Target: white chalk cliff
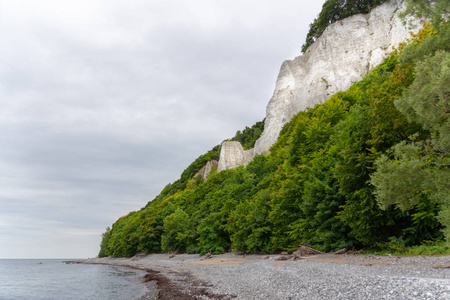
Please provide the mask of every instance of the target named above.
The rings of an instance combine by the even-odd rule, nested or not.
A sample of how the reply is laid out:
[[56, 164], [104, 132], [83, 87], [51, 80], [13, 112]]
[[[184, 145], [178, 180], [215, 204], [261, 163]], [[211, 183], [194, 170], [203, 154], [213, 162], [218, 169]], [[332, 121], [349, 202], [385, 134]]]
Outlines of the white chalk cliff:
[[240, 165], [246, 165], [253, 160], [253, 149], [249, 150], [244, 150], [242, 146], [238, 141], [234, 141], [229, 142], [227, 141], [222, 143], [218, 167], [217, 171], [220, 171], [234, 168]]
[[276, 141], [283, 126], [297, 113], [324, 101], [337, 92], [347, 90], [355, 82], [360, 80], [364, 74], [382, 62], [392, 48], [409, 37], [409, 29], [403, 25], [397, 14], [403, 5], [403, 0], [391, 0], [373, 9], [370, 13], [354, 15], [330, 25], [324, 32], [308, 49], [304, 54], [282, 64], [276, 83], [274, 93], [267, 106], [264, 132], [256, 142], [254, 150], [255, 155], [266, 153]]
[[268, 104], [266, 110], [265, 128], [261, 136], [256, 142], [254, 151], [248, 152], [245, 161], [243, 149], [237, 141], [232, 144], [224, 143], [221, 150], [218, 171], [232, 168], [249, 162], [248, 154], [257, 155], [267, 153], [272, 145], [276, 142], [282, 128], [294, 115], [328, 99], [335, 93], [346, 90], [355, 82], [361, 80], [363, 75], [381, 63], [393, 47], [410, 37], [409, 29], [404, 25], [397, 15], [404, 5], [403, 0], [391, 0], [373, 9], [369, 14], [358, 14], [329, 25], [323, 33], [308, 49], [304, 54], [283, 63], [280, 70], [273, 95]]

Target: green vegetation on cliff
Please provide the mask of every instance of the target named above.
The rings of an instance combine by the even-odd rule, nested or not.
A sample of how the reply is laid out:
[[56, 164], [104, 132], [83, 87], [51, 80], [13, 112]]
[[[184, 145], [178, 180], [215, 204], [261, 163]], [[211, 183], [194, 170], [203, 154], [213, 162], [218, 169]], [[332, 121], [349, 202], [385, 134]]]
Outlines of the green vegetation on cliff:
[[248, 150], [254, 147], [256, 141], [261, 135], [264, 130], [264, 126], [265, 118], [264, 120], [256, 123], [250, 128], [246, 126], [244, 130], [242, 132], [238, 130], [236, 133], [235, 137], [230, 140], [235, 141], [239, 141], [244, 149], [244, 150]]
[[221, 146], [217, 145], [212, 149], [205, 154], [200, 156], [184, 170], [178, 180], [166, 186], [158, 197], [163, 198], [167, 197], [172, 195], [178, 191], [183, 190], [187, 187], [189, 180], [193, 178], [196, 173], [209, 161], [214, 160], [219, 160]]
[[[217, 145], [212, 149], [205, 154], [200, 156], [184, 170], [178, 180], [166, 186], [158, 197], [161, 198], [165, 198], [172, 195], [177, 192], [184, 190], [188, 186], [189, 180], [193, 180], [194, 175], [209, 161], [214, 160], [218, 160], [220, 155], [221, 146]], [[264, 120], [254, 124], [251, 128], [247, 127], [242, 131], [237, 131], [236, 135], [230, 140], [239, 141], [245, 150], [253, 148], [257, 139], [259, 138], [262, 133], [264, 129]], [[201, 178], [195, 179], [201, 181]]]
[[439, 243], [450, 238], [450, 143], [450, 99], [450, 42], [450, 24], [441, 22], [433, 28], [428, 24], [407, 44], [402, 45], [359, 82], [346, 91], [337, 93], [324, 103], [296, 115], [283, 129], [268, 156], [257, 156], [246, 166], [211, 174], [205, 182], [201, 177], [191, 178], [209, 158], [217, 157], [218, 149], [212, 151], [185, 171], [179, 181], [165, 188], [161, 194], [139, 211], [130, 213], [116, 221], [104, 234], [99, 255], [133, 256], [137, 253], [155, 253], [166, 251], [196, 253], [233, 251], [268, 252], [290, 249], [306, 243], [320, 250], [329, 251], [344, 248], [357, 248], [399, 249], [424, 243]]
[[327, 0], [323, 5], [320, 13], [313, 23], [310, 24], [310, 28], [305, 42], [302, 46], [302, 52], [305, 53], [309, 46], [315, 42], [322, 34], [329, 25], [353, 15], [361, 13], [367, 13], [376, 6], [383, 4], [387, 0]]

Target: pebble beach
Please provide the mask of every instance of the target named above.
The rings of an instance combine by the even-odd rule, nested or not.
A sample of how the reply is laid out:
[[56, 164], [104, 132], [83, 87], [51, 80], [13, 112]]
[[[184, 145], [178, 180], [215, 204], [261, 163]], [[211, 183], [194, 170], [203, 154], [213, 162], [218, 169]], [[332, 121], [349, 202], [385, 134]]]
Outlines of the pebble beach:
[[148, 274], [145, 279], [149, 291], [142, 299], [265, 299], [431, 299], [450, 299], [450, 256], [419, 256], [407, 257], [360, 255], [345, 254], [341, 255], [329, 254], [322, 254], [302, 257], [297, 259], [289, 256], [275, 255], [245, 255], [234, 253], [213, 256], [155, 254], [128, 258], [94, 258], [82, 261], [84, 263], [123, 266], [146, 270]]

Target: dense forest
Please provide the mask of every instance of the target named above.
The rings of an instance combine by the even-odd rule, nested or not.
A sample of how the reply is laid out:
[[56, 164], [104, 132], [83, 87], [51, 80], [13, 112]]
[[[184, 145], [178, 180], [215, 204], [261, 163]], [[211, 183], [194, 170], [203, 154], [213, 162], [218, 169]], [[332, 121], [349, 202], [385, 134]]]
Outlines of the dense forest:
[[[319, 250], [330, 251], [345, 248], [395, 249], [425, 243], [434, 243], [450, 239], [450, 25], [442, 18], [449, 0], [432, 1], [435, 9], [420, 10], [420, 1], [408, 0], [407, 13], [426, 17], [433, 22], [427, 24], [406, 43], [400, 45], [376, 68], [346, 91], [337, 93], [324, 103], [299, 113], [283, 127], [277, 142], [270, 150], [270, 155], [259, 155], [247, 166], [219, 172], [213, 172], [205, 182], [201, 176], [193, 177], [208, 160], [218, 158], [220, 147], [216, 147], [200, 157], [183, 172], [179, 180], [169, 185], [152, 201], [139, 211], [132, 212], [116, 221], [103, 235], [99, 256], [132, 256], [138, 253], [154, 253], [171, 251], [193, 253], [236, 251], [265, 253], [291, 249], [306, 243]], [[250, 148], [262, 129], [258, 122], [254, 127], [238, 132], [234, 139], [247, 143]]]

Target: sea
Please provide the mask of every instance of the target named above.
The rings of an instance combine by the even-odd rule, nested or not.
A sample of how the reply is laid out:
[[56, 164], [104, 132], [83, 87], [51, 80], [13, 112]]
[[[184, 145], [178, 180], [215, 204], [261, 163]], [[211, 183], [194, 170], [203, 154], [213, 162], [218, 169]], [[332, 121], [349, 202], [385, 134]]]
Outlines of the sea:
[[0, 259], [0, 300], [91, 300], [135, 300], [143, 296], [148, 290], [143, 282], [145, 271], [124, 268], [120, 267], [101, 265], [73, 264], [65, 264], [67, 260], [53, 259]]

